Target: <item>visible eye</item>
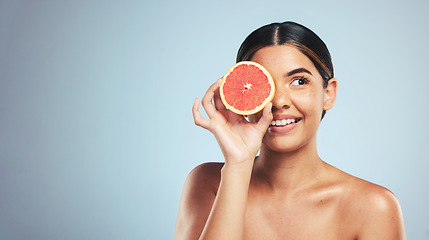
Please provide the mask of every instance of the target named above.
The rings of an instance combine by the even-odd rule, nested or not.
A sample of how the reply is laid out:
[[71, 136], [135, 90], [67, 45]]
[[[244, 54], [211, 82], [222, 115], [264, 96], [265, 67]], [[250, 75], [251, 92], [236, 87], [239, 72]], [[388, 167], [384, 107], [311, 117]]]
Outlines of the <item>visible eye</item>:
[[308, 83], [310, 81], [307, 78], [303, 77], [299, 77], [297, 78], [296, 78], [292, 81], [290, 85], [298, 86], [299, 85], [304, 85]]

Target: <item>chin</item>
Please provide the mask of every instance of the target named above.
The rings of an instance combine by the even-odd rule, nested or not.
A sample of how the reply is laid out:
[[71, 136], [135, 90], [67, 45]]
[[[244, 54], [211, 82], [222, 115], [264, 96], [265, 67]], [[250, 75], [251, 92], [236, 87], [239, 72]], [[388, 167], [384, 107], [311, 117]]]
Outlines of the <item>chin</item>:
[[316, 139], [315, 137], [307, 136], [308, 137], [300, 136], [302, 137], [294, 136], [295, 137], [289, 136], [275, 136], [277, 137], [270, 136], [269, 138], [266, 134], [262, 142], [262, 146], [266, 149], [273, 152], [282, 153], [291, 153], [301, 149], [306, 146], [313, 146], [312, 142], [314, 142], [315, 144]]
[[269, 141], [269, 140], [263, 142], [263, 146], [267, 149], [273, 152], [284, 153], [294, 152], [302, 147], [302, 144], [299, 144], [295, 141], [286, 141], [288, 140], [280, 141]]

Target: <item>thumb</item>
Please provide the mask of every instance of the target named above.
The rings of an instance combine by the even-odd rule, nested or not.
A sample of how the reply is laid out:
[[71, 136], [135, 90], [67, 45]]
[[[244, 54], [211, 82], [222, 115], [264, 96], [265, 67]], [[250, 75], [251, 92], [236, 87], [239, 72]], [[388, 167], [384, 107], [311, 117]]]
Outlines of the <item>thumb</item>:
[[272, 121], [273, 117], [272, 110], [271, 112], [272, 107], [272, 103], [270, 101], [265, 107], [263, 110], [263, 114], [261, 118], [259, 120], [256, 126], [258, 130], [259, 129], [264, 135]]

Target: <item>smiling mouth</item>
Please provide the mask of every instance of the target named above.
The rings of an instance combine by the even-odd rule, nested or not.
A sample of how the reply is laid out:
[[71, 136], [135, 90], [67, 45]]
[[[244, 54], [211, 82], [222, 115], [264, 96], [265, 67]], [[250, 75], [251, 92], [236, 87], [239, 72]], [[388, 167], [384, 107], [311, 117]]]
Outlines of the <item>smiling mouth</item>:
[[277, 120], [273, 120], [270, 125], [271, 126], [284, 126], [292, 124], [297, 123], [301, 120], [303, 119], [301, 118], [298, 118], [294, 119], [287, 119]]

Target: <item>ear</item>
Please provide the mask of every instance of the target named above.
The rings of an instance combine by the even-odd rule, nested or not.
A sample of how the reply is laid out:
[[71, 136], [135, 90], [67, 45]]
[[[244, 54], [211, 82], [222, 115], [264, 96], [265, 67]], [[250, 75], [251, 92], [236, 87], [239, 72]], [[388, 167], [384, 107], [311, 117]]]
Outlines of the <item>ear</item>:
[[337, 81], [335, 78], [331, 78], [328, 82], [328, 84], [326, 88], [325, 87], [324, 102], [323, 109], [326, 111], [331, 109], [333, 106], [336, 98], [337, 90]]

